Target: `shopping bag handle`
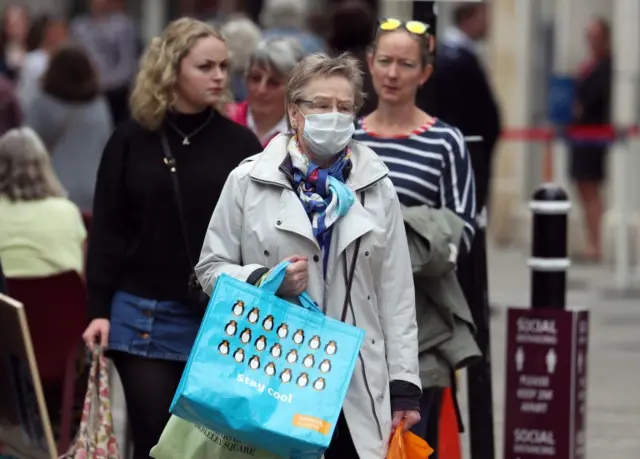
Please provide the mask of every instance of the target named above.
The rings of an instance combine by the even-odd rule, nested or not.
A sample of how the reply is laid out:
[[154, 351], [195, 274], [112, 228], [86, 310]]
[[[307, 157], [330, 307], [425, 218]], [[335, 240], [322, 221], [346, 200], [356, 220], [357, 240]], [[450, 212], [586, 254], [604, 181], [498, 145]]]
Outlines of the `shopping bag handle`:
[[[284, 280], [286, 268], [292, 263], [289, 261], [282, 261], [272, 269], [270, 271], [266, 278], [261, 285], [260, 288], [274, 295], [280, 287]], [[323, 313], [319, 307], [313, 300], [307, 292], [305, 291], [297, 297], [303, 307], [313, 312]]]

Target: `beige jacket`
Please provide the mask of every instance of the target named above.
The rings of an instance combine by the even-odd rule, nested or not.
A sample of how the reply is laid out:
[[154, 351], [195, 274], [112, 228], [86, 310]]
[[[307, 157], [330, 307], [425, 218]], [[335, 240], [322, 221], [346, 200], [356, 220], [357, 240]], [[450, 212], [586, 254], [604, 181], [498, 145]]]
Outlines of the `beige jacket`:
[[[353, 308], [349, 310], [346, 321], [363, 329], [366, 335], [343, 408], [355, 446], [361, 459], [384, 459], [391, 430], [390, 381], [407, 381], [420, 387], [415, 303], [410, 259], [400, 205], [384, 164], [372, 150], [355, 141], [351, 143], [353, 168], [346, 183], [358, 196], [347, 214], [335, 224], [328, 261], [326, 282], [323, 278], [320, 248], [313, 234], [309, 219], [285, 175], [279, 168], [286, 156], [287, 135], [280, 135], [271, 141], [264, 152], [244, 162], [230, 174], [211, 219], [196, 272], [204, 291], [211, 292], [218, 276], [223, 273], [245, 281], [256, 269], [274, 266], [286, 257], [296, 254], [309, 257], [308, 293], [331, 317], [340, 319], [346, 292], [344, 273], [344, 252], [350, 268], [356, 240], [362, 238], [351, 293]], [[360, 203], [361, 193], [365, 194], [365, 206]]]

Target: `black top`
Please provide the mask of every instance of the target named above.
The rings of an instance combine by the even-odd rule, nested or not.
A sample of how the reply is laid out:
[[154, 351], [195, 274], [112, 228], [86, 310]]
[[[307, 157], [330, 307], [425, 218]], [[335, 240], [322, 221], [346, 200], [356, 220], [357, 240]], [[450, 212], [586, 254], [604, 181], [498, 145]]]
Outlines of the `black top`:
[[585, 125], [608, 124], [610, 120], [611, 92], [612, 82], [612, 61], [611, 57], [607, 57], [594, 64], [593, 68], [579, 79], [576, 88], [576, 102], [581, 108], [579, 115], [575, 117], [574, 123]]
[[[97, 177], [87, 265], [87, 281], [89, 293], [89, 313], [91, 318], [109, 318], [113, 293], [120, 290], [149, 299], [178, 301], [187, 299], [189, 275], [192, 271], [185, 248], [169, 170], [165, 164], [159, 133], [150, 131], [131, 120], [122, 124], [115, 130], [105, 148]], [[190, 145], [182, 145], [183, 137], [165, 122], [162, 128], [167, 135], [172, 153], [175, 158], [192, 260], [198, 260], [210, 219], [228, 175], [242, 159], [262, 151], [261, 144], [251, 131], [216, 113], [202, 130], [189, 139]], [[188, 135], [204, 123], [211, 114], [210, 109], [195, 115], [173, 114], [168, 115], [180, 131]]]
[[484, 141], [469, 143], [467, 146], [470, 152], [475, 179], [477, 208], [479, 212], [486, 205], [490, 188], [494, 148], [499, 136], [501, 128], [500, 113], [487, 77], [479, 59], [474, 53], [463, 47], [449, 45], [445, 43], [438, 48], [433, 75], [427, 86], [431, 86], [431, 99], [421, 106], [430, 114], [459, 129], [464, 136], [482, 136]]

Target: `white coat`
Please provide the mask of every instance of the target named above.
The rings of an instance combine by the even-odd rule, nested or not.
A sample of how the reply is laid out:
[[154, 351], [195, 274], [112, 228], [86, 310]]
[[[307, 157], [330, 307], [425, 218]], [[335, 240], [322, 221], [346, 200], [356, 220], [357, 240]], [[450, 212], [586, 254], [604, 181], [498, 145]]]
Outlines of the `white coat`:
[[[346, 183], [355, 193], [357, 198], [347, 214], [334, 224], [325, 282], [323, 277], [321, 252], [307, 215], [287, 177], [280, 167], [287, 155], [286, 147], [289, 137], [281, 134], [269, 143], [265, 151], [245, 161], [230, 174], [211, 219], [196, 272], [199, 280], [206, 292], [210, 293], [218, 276], [224, 273], [244, 281], [257, 269], [275, 266], [286, 257], [294, 255], [308, 256], [309, 262], [308, 293], [330, 317], [340, 319], [346, 294], [345, 273], [345, 257], [350, 270], [356, 239], [362, 238], [351, 292], [352, 306], [349, 310], [345, 321], [364, 330], [366, 334], [343, 407], [346, 420], [360, 459], [384, 459], [391, 430], [390, 382], [396, 380], [409, 382], [420, 388], [415, 302], [411, 263], [401, 209], [386, 166], [371, 149], [355, 141], [351, 143], [353, 167]], [[360, 204], [363, 193], [365, 205]]]

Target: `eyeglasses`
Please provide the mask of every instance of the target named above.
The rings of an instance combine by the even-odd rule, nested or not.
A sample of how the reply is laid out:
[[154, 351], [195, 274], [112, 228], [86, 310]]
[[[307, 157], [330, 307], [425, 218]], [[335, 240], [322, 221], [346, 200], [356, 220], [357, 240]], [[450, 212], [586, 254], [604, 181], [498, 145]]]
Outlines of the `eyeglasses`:
[[334, 107], [336, 107], [338, 112], [345, 114], [352, 115], [355, 113], [355, 104], [348, 102], [339, 102], [334, 105], [333, 101], [329, 99], [316, 99], [312, 101], [310, 100], [299, 99], [295, 102], [298, 104], [303, 104], [309, 107], [309, 110], [314, 113], [327, 113], [333, 111]]
[[420, 36], [424, 36], [429, 34], [429, 25], [423, 22], [414, 20], [408, 21], [403, 21], [399, 19], [392, 18], [381, 19], [378, 26], [379, 30], [387, 32], [390, 31], [394, 31], [402, 27], [412, 34]]

